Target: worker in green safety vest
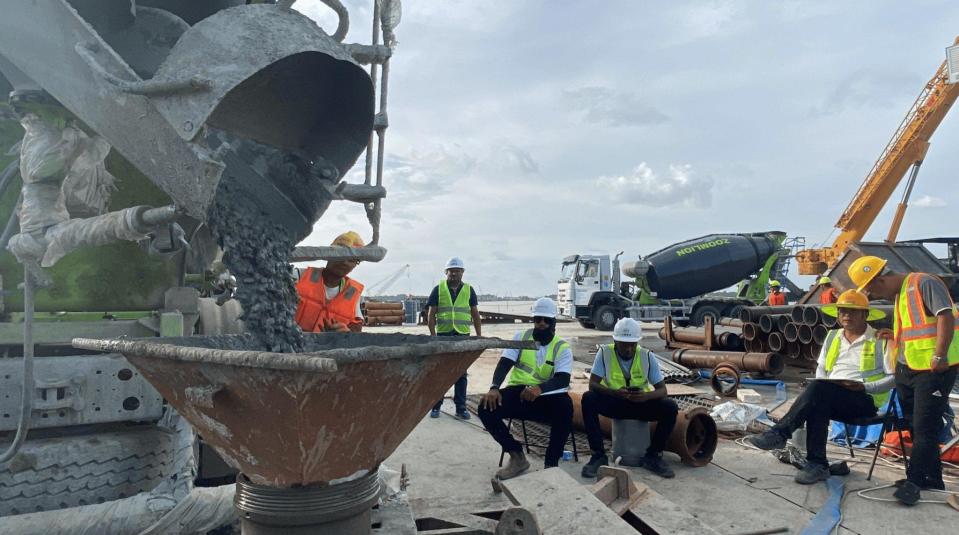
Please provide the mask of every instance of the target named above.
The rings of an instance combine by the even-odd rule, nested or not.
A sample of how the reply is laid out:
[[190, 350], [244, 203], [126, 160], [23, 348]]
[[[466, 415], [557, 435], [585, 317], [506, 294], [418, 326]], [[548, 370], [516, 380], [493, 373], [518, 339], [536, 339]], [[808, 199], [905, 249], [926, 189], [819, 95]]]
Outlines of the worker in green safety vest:
[[584, 466], [581, 473], [584, 478], [596, 477], [600, 467], [610, 463], [605, 451], [599, 416], [603, 415], [615, 419], [626, 419], [656, 422], [656, 426], [645, 454], [640, 461], [641, 466], [664, 478], [674, 478], [674, 472], [662, 458], [662, 453], [676, 423], [678, 412], [677, 404], [668, 398], [664, 378], [655, 355], [638, 344], [642, 336], [640, 323], [630, 318], [622, 318], [615, 324], [613, 332], [613, 343], [601, 346], [596, 355], [590, 377], [589, 390], [583, 394], [581, 403], [584, 424], [592, 454], [590, 461]]
[[[478, 302], [477, 295], [469, 284], [463, 281], [465, 265], [460, 257], [451, 257], [445, 265], [446, 279], [439, 282], [432, 291], [427, 301], [429, 309], [427, 324], [432, 336], [469, 336], [471, 324], [477, 336], [481, 336], [481, 318], [477, 308]], [[465, 420], [471, 419], [466, 407], [467, 374], [465, 373], [455, 382], [453, 399], [457, 418]], [[430, 413], [431, 418], [439, 418], [443, 401], [442, 397], [433, 407]]]
[[846, 269], [850, 280], [872, 299], [894, 300], [894, 330], [889, 352], [890, 360], [895, 361], [896, 390], [906, 424], [910, 430], [913, 443], [905, 480], [898, 482], [894, 495], [902, 504], [913, 505], [919, 502], [921, 489], [944, 490], [939, 444], [939, 436], [945, 426], [944, 417], [949, 407], [949, 395], [956, 382], [959, 371], [959, 312], [943, 280], [931, 274], [895, 272], [884, 258], [872, 256], [861, 256]]
[[[510, 457], [507, 465], [495, 473], [502, 481], [516, 476], [528, 469], [530, 465], [524, 454], [522, 445], [513, 438], [503, 420], [507, 418], [542, 422], [550, 425], [549, 441], [545, 453], [545, 468], [557, 466], [572, 429], [573, 404], [568, 392], [573, 366], [573, 356], [569, 343], [555, 335], [557, 306], [553, 300], [545, 297], [535, 301], [532, 310], [534, 328], [516, 332], [514, 340], [535, 341], [536, 349], [505, 349], [494, 372], [491, 387], [480, 401], [478, 415], [486, 429]], [[504, 388], [500, 388], [509, 373], [509, 385]]]
[[798, 484], [811, 484], [828, 479], [832, 475], [844, 475], [850, 473], [844, 462], [830, 467], [826, 455], [826, 444], [830, 420], [848, 420], [874, 416], [879, 408], [885, 407], [895, 380], [892, 368], [885, 357], [885, 343], [877, 337], [876, 330], [866, 322], [885, 318], [884, 312], [869, 307], [869, 301], [866, 295], [856, 290], [848, 290], [840, 295], [836, 303], [821, 308], [823, 314], [836, 317], [841, 328], [829, 331], [820, 352], [816, 376], [795, 401], [785, 416], [769, 431], [748, 437], [746, 441], [763, 450], [782, 449], [793, 432], [805, 424], [807, 432], [806, 438], [807, 462], [794, 478]]

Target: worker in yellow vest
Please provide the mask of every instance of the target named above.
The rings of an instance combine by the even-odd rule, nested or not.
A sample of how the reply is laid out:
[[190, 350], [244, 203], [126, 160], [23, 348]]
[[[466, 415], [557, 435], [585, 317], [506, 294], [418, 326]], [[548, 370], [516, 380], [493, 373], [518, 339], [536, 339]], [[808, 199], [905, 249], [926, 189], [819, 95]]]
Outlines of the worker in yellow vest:
[[[462, 280], [465, 269], [464, 261], [457, 257], [451, 257], [445, 265], [446, 279], [437, 284], [426, 301], [429, 308], [427, 323], [431, 336], [468, 336], [470, 332], [470, 324], [474, 328], [476, 336], [481, 336], [481, 320], [478, 310], [478, 299], [471, 286]], [[454, 401], [456, 418], [470, 420], [470, 415], [466, 408], [467, 375], [465, 372], [454, 384]], [[430, 414], [431, 418], [439, 418], [443, 401], [442, 397], [433, 407]]]
[[[550, 425], [549, 441], [545, 453], [545, 468], [556, 467], [572, 430], [573, 403], [568, 393], [573, 366], [573, 355], [569, 344], [555, 335], [557, 306], [553, 300], [545, 297], [537, 300], [532, 307], [534, 328], [515, 333], [514, 340], [534, 340], [537, 348], [524, 350], [510, 349], [504, 350], [495, 370], [490, 388], [480, 401], [478, 415], [486, 429], [509, 456], [508, 464], [495, 473], [497, 478], [503, 480], [517, 476], [528, 469], [530, 465], [523, 452], [522, 445], [512, 437], [503, 420], [507, 418], [539, 421]], [[509, 386], [499, 388], [509, 373]]]
[[869, 307], [869, 301], [866, 295], [856, 290], [848, 290], [840, 295], [836, 304], [822, 306], [822, 313], [835, 317], [842, 328], [829, 331], [820, 352], [816, 376], [795, 401], [785, 416], [769, 431], [748, 437], [746, 441], [763, 450], [782, 449], [793, 432], [805, 424], [807, 432], [806, 443], [807, 463], [794, 478], [798, 484], [811, 484], [828, 479], [832, 475], [846, 475], [849, 468], [841, 465], [831, 471], [826, 455], [826, 443], [830, 419], [845, 420], [875, 416], [878, 408], [886, 407], [894, 382], [893, 369], [884, 356], [884, 343], [877, 339], [876, 330], [866, 322], [885, 318], [884, 312]]
[[943, 281], [931, 274], [895, 272], [887, 266], [887, 260], [873, 256], [862, 256], [849, 266], [848, 275], [853, 284], [873, 299], [895, 300], [893, 338], [890, 349], [890, 358], [896, 362], [896, 387], [907, 425], [911, 430], [913, 446], [905, 481], [897, 482], [896, 499], [908, 505], [918, 503], [921, 489], [944, 489], [938, 439], [943, 426], [943, 418], [959, 369], [959, 338], [956, 334], [959, 314]]
[[613, 344], [602, 345], [596, 355], [590, 377], [589, 390], [582, 395], [582, 414], [592, 454], [590, 461], [582, 468], [582, 477], [596, 477], [599, 467], [610, 464], [605, 452], [599, 418], [600, 414], [615, 419], [631, 419], [658, 423], [646, 452], [639, 462], [641, 466], [664, 478], [674, 478], [674, 472], [662, 458], [662, 453], [676, 423], [678, 412], [678, 405], [668, 397], [663, 375], [654, 354], [638, 345], [642, 335], [640, 324], [631, 318], [622, 318], [615, 324], [613, 332]]

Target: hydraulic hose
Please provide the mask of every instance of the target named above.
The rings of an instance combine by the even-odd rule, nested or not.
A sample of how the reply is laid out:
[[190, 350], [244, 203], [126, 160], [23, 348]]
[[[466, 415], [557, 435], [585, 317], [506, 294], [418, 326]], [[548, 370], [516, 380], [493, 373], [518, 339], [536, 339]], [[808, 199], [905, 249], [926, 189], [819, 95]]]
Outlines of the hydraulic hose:
[[6, 463], [16, 455], [25, 441], [29, 430], [32, 411], [34, 384], [34, 376], [33, 359], [34, 355], [33, 336], [33, 325], [34, 307], [33, 284], [30, 273], [25, 266], [24, 271], [24, 320], [23, 357], [24, 361], [23, 374], [23, 384], [21, 398], [21, 408], [16, 435], [12, 443], [4, 453], [0, 454], [0, 464]]

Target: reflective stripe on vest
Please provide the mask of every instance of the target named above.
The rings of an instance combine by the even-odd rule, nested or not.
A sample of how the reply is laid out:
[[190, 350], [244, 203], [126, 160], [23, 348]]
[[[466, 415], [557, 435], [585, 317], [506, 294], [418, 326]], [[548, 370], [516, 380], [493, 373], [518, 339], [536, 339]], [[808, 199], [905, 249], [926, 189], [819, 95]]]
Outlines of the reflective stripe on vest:
[[[881, 359], [876, 359], [876, 339], [866, 339], [863, 344], [860, 361], [860, 372], [862, 373], [864, 382], [874, 382], [883, 379], [886, 375]], [[837, 329], [829, 332], [823, 346], [828, 347], [826, 355], [825, 368], [827, 374], [831, 373], [840, 354], [842, 329]], [[872, 398], [874, 405], [878, 408], [884, 407], [890, 398], [890, 391], [885, 392], [869, 394]], [[885, 347], [881, 344], [880, 348]]]
[[336, 322], [348, 325], [357, 323], [356, 310], [364, 285], [348, 277], [344, 277], [340, 284], [340, 292], [330, 301], [326, 301], [326, 287], [322, 277], [322, 268], [308, 268], [296, 283], [296, 290], [299, 298], [295, 318], [296, 323], [306, 332], [322, 332], [324, 320]]
[[[509, 385], [538, 385], [551, 379], [554, 375], [555, 361], [562, 351], [570, 346], [567, 342], [554, 335], [549, 345], [546, 346], [546, 358], [541, 366], [537, 366], [537, 351], [528, 349], [522, 350], [512, 369], [509, 380]], [[528, 341], [532, 339], [532, 329], [524, 332], [521, 340]]]
[[[926, 277], [934, 276], [922, 273], [910, 273], [905, 278], [899, 294], [896, 299], [894, 333], [894, 358], [898, 356], [901, 347], [908, 367], [914, 370], [930, 370], [932, 358], [935, 352], [937, 333], [937, 316], [927, 316], [919, 283]], [[951, 310], [957, 319], [953, 339], [947, 350], [947, 361], [949, 365], [959, 364], [959, 314], [954, 303]]]
[[637, 345], [630, 367], [630, 379], [628, 385], [615, 350], [615, 344], [608, 344], [601, 347], [601, 355], [607, 375], [602, 379], [600, 383], [615, 391], [625, 387], [635, 387], [645, 392], [655, 389], [650, 385], [643, 369], [641, 356], [643, 352], [647, 352], [647, 360], [654, 357], [648, 351]]
[[438, 283], [438, 304], [436, 316], [436, 333], [446, 333], [455, 332], [465, 335], [469, 335], [472, 318], [470, 305], [471, 289], [469, 285], [463, 281], [455, 302], [453, 302], [447, 281], [443, 280]]

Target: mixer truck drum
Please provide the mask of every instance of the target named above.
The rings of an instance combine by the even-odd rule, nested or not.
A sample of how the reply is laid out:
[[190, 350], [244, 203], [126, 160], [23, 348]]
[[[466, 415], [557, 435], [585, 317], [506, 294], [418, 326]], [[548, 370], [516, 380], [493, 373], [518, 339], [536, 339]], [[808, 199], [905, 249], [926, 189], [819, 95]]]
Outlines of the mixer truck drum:
[[734, 397], [740, 384], [740, 375], [738, 370], [733, 366], [727, 363], [720, 363], [711, 371], [710, 384], [714, 392], [725, 397]]

